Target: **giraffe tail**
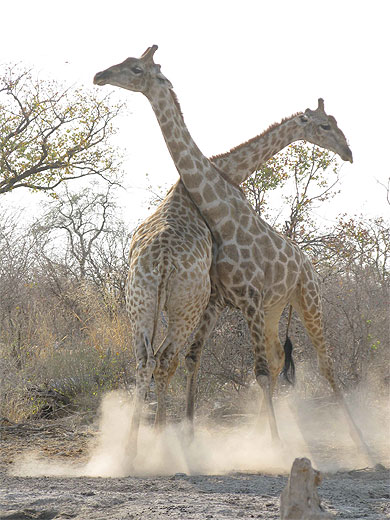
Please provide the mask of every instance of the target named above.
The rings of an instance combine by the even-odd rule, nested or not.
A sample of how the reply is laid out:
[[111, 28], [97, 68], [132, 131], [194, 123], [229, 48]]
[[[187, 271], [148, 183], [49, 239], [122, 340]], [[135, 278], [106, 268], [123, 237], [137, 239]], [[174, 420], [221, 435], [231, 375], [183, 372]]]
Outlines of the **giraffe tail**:
[[[159, 261], [154, 269], [155, 273], [158, 273], [158, 279], [156, 299], [154, 316], [153, 337], [153, 343], [154, 345], [154, 340], [157, 330], [160, 317], [169, 299], [171, 277], [176, 269], [176, 267], [172, 261], [169, 254], [166, 253], [161, 255]], [[158, 351], [161, 356], [164, 349], [165, 341], [155, 350], [154, 354], [156, 355]]]
[[288, 383], [294, 386], [295, 382], [295, 366], [292, 354], [293, 349], [293, 345], [288, 335], [286, 335], [286, 339], [284, 344], [285, 360], [283, 369], [281, 373]]

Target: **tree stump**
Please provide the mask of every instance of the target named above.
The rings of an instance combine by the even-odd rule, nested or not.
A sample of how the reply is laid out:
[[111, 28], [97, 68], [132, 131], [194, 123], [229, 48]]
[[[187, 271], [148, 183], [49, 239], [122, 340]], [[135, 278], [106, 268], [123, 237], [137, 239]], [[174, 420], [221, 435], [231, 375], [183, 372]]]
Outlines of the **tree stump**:
[[324, 520], [334, 518], [334, 516], [324, 511], [321, 506], [317, 488], [322, 481], [322, 477], [319, 471], [313, 469], [310, 460], [306, 458], [296, 458], [292, 466], [287, 486], [281, 493], [280, 504], [280, 516], [281, 520]]

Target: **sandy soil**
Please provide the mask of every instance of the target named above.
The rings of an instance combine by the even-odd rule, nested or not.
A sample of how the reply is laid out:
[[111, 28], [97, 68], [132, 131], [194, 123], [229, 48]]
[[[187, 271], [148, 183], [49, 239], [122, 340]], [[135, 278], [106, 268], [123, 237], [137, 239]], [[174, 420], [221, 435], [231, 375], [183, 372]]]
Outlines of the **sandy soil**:
[[278, 415], [285, 417], [281, 433], [283, 446], [275, 448], [268, 438], [267, 432], [259, 433], [253, 423], [253, 418], [242, 416], [239, 425], [226, 420], [215, 426], [199, 422], [195, 439], [190, 445], [184, 441], [180, 425], [169, 427], [164, 434], [157, 436], [150, 427], [144, 426], [140, 434], [140, 449], [135, 465], [130, 467], [123, 448], [128, 431], [130, 405], [123, 396], [116, 394], [107, 397], [103, 404], [100, 422], [95, 425], [84, 424], [79, 416], [53, 421], [34, 422], [15, 426], [4, 421], [1, 430], [0, 496], [0, 518], [17, 520], [66, 518], [85, 519], [142, 519], [175, 518], [186, 519], [279, 518], [279, 496], [286, 483], [291, 464], [296, 456], [308, 456], [324, 476], [319, 492], [324, 509], [341, 519], [390, 519], [390, 470], [390, 456], [387, 419], [383, 421], [383, 408], [380, 414], [371, 413], [360, 418], [360, 425], [378, 465], [368, 468], [348, 436], [339, 434], [345, 427], [336, 410], [329, 406], [308, 406], [294, 408], [298, 421], [291, 420], [285, 403], [278, 406]]

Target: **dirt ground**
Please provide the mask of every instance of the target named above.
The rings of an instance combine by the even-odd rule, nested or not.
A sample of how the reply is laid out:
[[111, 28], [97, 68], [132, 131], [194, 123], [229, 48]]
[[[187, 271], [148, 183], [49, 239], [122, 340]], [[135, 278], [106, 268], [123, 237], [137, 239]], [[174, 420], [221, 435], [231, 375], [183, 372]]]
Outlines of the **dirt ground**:
[[[360, 424], [377, 464], [368, 468], [348, 436], [341, 436], [339, 430], [344, 428], [337, 411], [329, 406], [296, 408], [296, 413], [300, 420], [293, 422], [281, 404], [277, 412], [285, 418], [281, 432], [283, 446], [276, 449], [271, 445], [266, 432], [260, 433], [254, 427], [252, 418], [242, 416], [238, 425], [226, 420], [218, 425], [198, 424], [196, 437], [191, 446], [182, 441], [180, 426], [173, 426], [158, 437], [150, 427], [144, 426], [140, 433], [139, 455], [135, 466], [129, 467], [123, 448], [128, 429], [130, 406], [121, 396], [113, 395], [105, 399], [99, 423], [89, 423], [76, 416], [53, 421], [37, 421], [16, 425], [3, 421], [1, 429], [0, 494], [0, 518], [11, 520], [42, 519], [149, 519], [172, 518], [204, 520], [209, 519], [255, 518], [278, 519], [280, 493], [286, 484], [291, 463], [296, 456], [308, 456], [324, 476], [319, 491], [323, 507], [337, 518], [381, 520], [390, 517], [390, 469], [388, 423], [370, 410], [370, 416], [360, 417]], [[304, 412], [312, 418], [304, 423]]]

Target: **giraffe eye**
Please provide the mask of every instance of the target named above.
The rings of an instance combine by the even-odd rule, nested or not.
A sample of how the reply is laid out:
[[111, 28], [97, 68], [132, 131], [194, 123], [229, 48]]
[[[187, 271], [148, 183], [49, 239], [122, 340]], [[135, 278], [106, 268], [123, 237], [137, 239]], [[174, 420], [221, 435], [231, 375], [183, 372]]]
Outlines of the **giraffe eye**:
[[131, 68], [132, 72], [133, 72], [138, 75], [143, 73], [142, 67], [141, 69], [139, 66], [135, 66]]
[[331, 128], [329, 124], [321, 124], [320, 127], [325, 130], [330, 130]]

